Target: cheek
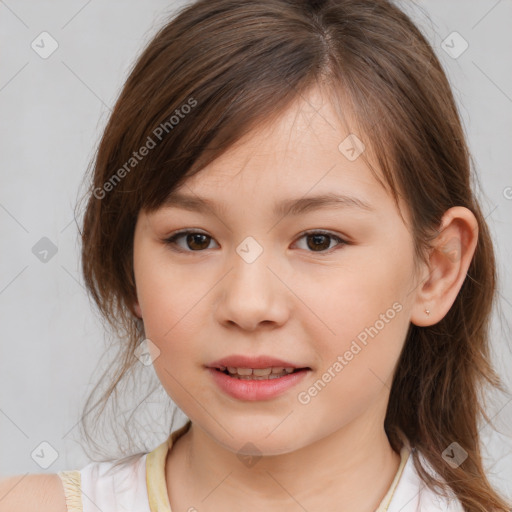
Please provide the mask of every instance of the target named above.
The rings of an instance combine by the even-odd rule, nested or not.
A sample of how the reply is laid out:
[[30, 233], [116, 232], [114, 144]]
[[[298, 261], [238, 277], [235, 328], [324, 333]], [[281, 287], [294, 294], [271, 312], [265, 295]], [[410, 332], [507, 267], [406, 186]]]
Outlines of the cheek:
[[154, 370], [164, 389], [174, 402], [193, 419], [195, 411], [191, 410], [191, 395], [195, 397], [202, 395], [195, 381], [201, 362], [201, 347], [199, 343], [201, 327], [201, 322], [199, 316], [201, 312], [197, 297], [201, 297], [188, 290], [186, 294], [176, 293], [176, 290], [167, 288], [162, 280], [154, 281], [155, 287], [148, 289], [149, 293], [146, 301], [144, 313], [144, 323], [146, 336], [157, 346], [160, 352], [158, 357], [153, 361]]
[[362, 304], [358, 305], [351, 301], [344, 301], [345, 309], [340, 312], [333, 309], [330, 316], [331, 324], [336, 335], [328, 333], [316, 339], [318, 352], [321, 364], [318, 368], [314, 379], [298, 390], [297, 400], [308, 414], [318, 418], [320, 422], [330, 426], [344, 424], [363, 414], [378, 400], [386, 395], [391, 387], [394, 370], [400, 354], [407, 331], [408, 323], [405, 309], [398, 301], [386, 300], [377, 294], [360, 298]]
[[206, 293], [205, 284], [199, 279], [168, 263], [157, 251], [144, 251], [140, 249], [134, 254], [134, 267], [138, 300], [142, 309], [145, 335], [159, 349], [159, 354], [153, 363], [154, 369], [167, 392], [173, 397], [180, 394], [180, 382], [185, 380], [187, 368], [190, 368], [191, 361], [197, 363], [200, 350], [194, 344], [202, 325], [199, 317], [202, 305], [200, 300]]
[[329, 380], [331, 374], [336, 374], [334, 380], [337, 384], [328, 387], [348, 392], [353, 396], [361, 396], [376, 390], [389, 382], [403, 345], [409, 324], [410, 279], [412, 268], [412, 250], [406, 245], [397, 252], [396, 247], [384, 248], [378, 251], [374, 248], [365, 255], [362, 251], [348, 269], [341, 269], [334, 279], [330, 278], [315, 299], [319, 316], [325, 325], [320, 327], [323, 334], [315, 338], [322, 363], [322, 371], [330, 372], [325, 379]]
[[166, 344], [176, 337], [176, 333], [186, 331], [197, 324], [197, 320], [193, 322], [196, 306], [209, 289], [207, 275], [203, 280], [193, 269], [193, 265], [184, 265], [170, 264], [170, 259], [165, 250], [159, 248], [148, 250], [141, 249], [135, 253], [134, 267], [137, 289], [137, 296], [143, 312], [143, 319], [147, 337], [152, 338]]

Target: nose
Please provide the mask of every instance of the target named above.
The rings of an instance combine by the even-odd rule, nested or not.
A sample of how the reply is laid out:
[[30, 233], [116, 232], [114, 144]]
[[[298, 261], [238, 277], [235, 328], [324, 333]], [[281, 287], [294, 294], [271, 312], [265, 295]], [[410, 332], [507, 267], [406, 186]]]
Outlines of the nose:
[[284, 280], [274, 268], [278, 266], [270, 257], [270, 251], [264, 250], [253, 262], [250, 258], [246, 258], [243, 252], [235, 252], [227, 260], [227, 265], [230, 270], [221, 282], [218, 289], [219, 295], [216, 311], [217, 321], [228, 327], [236, 326], [247, 331], [253, 331], [264, 326], [275, 328], [284, 324], [289, 316], [289, 292]]

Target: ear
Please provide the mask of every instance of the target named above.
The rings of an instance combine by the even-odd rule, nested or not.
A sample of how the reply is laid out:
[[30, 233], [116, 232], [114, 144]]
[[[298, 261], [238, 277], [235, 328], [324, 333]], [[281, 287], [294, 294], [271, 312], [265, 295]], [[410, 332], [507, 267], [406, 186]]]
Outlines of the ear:
[[411, 322], [418, 326], [429, 326], [438, 323], [447, 313], [453, 304], [465, 279], [476, 248], [478, 237], [478, 223], [476, 218], [470, 210], [464, 207], [456, 206], [447, 210], [442, 219], [439, 234], [433, 242], [434, 246], [430, 253], [428, 269], [426, 268], [423, 277], [417, 286], [415, 300], [411, 313]]

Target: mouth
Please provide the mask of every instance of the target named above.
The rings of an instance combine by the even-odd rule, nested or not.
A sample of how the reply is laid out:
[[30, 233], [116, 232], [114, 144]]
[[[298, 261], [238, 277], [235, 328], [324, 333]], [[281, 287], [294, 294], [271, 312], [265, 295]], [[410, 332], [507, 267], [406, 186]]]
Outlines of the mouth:
[[[268, 362], [259, 365], [253, 362], [252, 366], [260, 366], [256, 368], [248, 366], [225, 366], [218, 363], [207, 368], [219, 390], [233, 398], [244, 401], [255, 401], [270, 400], [283, 395], [295, 387], [306, 378], [312, 368], [295, 366], [268, 366]], [[237, 364], [245, 364], [241, 362]]]
[[294, 367], [279, 367], [275, 366], [264, 368], [232, 367], [221, 366], [213, 368], [213, 369], [234, 379], [245, 380], [270, 380], [283, 378], [291, 374], [311, 370], [309, 367], [298, 368]]

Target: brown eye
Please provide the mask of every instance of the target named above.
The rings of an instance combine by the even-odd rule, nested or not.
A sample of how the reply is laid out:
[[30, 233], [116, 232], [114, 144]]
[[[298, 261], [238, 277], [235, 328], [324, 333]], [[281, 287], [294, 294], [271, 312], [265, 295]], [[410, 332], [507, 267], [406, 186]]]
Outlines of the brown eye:
[[[171, 236], [164, 241], [167, 245], [172, 246], [172, 248], [178, 251], [189, 252], [199, 252], [207, 249], [210, 244], [212, 237], [203, 233], [194, 231], [182, 231]], [[181, 239], [185, 239], [185, 247], [176, 242]]]
[[194, 249], [202, 250], [208, 248], [210, 237], [206, 236], [208, 235], [200, 234], [195, 234], [188, 234], [186, 237], [186, 243], [189, 248]]
[[[205, 233], [189, 230], [179, 232], [164, 240], [164, 243], [176, 251], [183, 252], [200, 252], [208, 249], [213, 238]], [[319, 231], [311, 231], [303, 234], [298, 240], [307, 239], [305, 250], [321, 254], [325, 253], [329, 253], [334, 250], [339, 246], [341, 247], [348, 244], [343, 239], [338, 236], [331, 233], [326, 233]], [[185, 239], [185, 245], [177, 242], [182, 239]], [[338, 242], [332, 247], [331, 245], [332, 241]]]
[[324, 235], [307, 235], [308, 243], [308, 247], [314, 251], [319, 250], [325, 250], [329, 248], [330, 244], [330, 238], [328, 235]]
[[[310, 252], [323, 253], [332, 252], [328, 249], [336, 249], [339, 245], [341, 249], [341, 246], [348, 244], [338, 236], [331, 233], [327, 233], [320, 231], [312, 231], [303, 234], [298, 240], [306, 239], [306, 250]], [[334, 247], [330, 246], [332, 241], [336, 241], [337, 243]]]

